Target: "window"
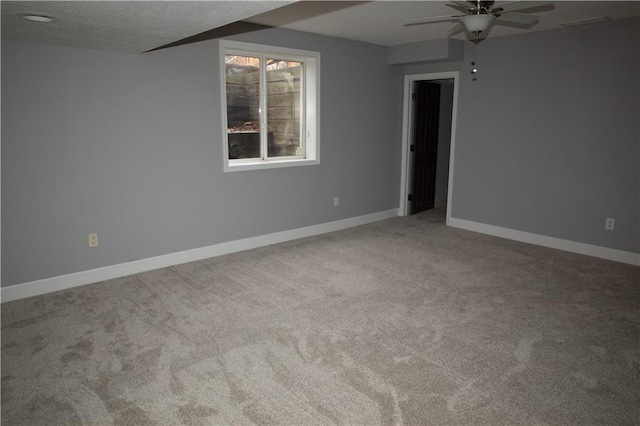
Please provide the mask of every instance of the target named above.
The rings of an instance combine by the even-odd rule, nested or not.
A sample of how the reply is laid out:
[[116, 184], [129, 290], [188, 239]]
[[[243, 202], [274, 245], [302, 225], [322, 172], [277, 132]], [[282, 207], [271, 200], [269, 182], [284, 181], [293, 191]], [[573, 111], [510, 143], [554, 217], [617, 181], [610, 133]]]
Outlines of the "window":
[[223, 136], [225, 171], [230, 171], [319, 164], [319, 71], [320, 53], [229, 41], [221, 41], [223, 120]]

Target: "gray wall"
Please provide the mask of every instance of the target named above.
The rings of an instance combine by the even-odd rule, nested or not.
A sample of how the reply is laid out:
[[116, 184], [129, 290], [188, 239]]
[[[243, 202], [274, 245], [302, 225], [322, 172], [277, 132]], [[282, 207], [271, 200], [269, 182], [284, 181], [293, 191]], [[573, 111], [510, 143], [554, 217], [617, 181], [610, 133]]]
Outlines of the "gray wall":
[[[5, 286], [233, 240], [347, 218], [397, 207], [399, 181], [402, 74], [460, 70], [452, 215], [457, 218], [627, 251], [640, 252], [639, 24], [638, 18], [586, 27], [487, 39], [478, 49], [479, 81], [472, 83], [469, 71], [472, 45], [467, 43], [465, 62], [400, 67], [386, 65], [387, 51], [383, 47], [274, 29], [244, 35], [238, 40], [320, 51], [322, 55], [321, 165], [317, 166], [223, 174], [217, 43], [210, 41], [140, 55], [2, 42], [2, 282]], [[87, 249], [87, 233], [99, 232], [100, 247]], [[615, 232], [603, 230], [606, 216], [617, 219]], [[333, 209], [332, 196], [340, 195], [341, 207]]]
[[[401, 69], [387, 66], [385, 47], [275, 29], [235, 37], [240, 40], [321, 52], [321, 165], [245, 172], [223, 173], [218, 52], [215, 40], [138, 55], [8, 42], [2, 42], [2, 285], [6, 286], [174, 252], [397, 208], [399, 180], [401, 117]], [[99, 247], [87, 248], [87, 233], [99, 233]], [[340, 196], [340, 207], [333, 208], [332, 196]]]
[[[477, 52], [478, 82], [472, 82], [470, 73], [473, 45], [468, 42], [465, 62], [404, 67], [405, 74], [454, 70], [461, 70], [455, 147], [452, 216], [456, 218], [636, 253], [640, 252], [640, 137], [639, 133], [640, 27], [638, 18], [588, 26], [524, 34], [519, 36], [490, 38], [480, 44]], [[612, 232], [604, 229], [606, 217], [616, 218], [616, 229]]]

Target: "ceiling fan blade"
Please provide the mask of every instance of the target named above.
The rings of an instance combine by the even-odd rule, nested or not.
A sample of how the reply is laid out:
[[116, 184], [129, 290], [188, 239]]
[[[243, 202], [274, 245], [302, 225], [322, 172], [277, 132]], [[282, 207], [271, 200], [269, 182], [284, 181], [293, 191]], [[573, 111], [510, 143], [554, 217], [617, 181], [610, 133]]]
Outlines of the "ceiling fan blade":
[[527, 9], [543, 7], [553, 5], [553, 2], [545, 1], [509, 1], [504, 3], [494, 5], [490, 10], [494, 13], [501, 13], [518, 11]]
[[427, 17], [411, 19], [405, 20], [403, 25], [405, 26], [418, 25], [422, 24], [440, 22], [455, 21], [459, 20], [466, 15], [442, 15], [444, 16]]
[[518, 13], [507, 13], [500, 15], [496, 22], [497, 23], [517, 24], [526, 25], [530, 25], [534, 24], [540, 20], [538, 16], [526, 14]]

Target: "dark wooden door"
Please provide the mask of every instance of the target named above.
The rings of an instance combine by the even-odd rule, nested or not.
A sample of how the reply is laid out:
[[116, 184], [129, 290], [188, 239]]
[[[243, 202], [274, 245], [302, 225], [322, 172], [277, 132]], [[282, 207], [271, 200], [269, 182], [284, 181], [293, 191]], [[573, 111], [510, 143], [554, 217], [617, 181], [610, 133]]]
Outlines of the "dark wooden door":
[[411, 148], [413, 155], [412, 189], [411, 198], [411, 215], [434, 207], [436, 180], [436, 169], [438, 145], [438, 135], [440, 104], [440, 84], [424, 81], [418, 81], [415, 85], [415, 89], [413, 97], [415, 103], [414, 108], [413, 140]]

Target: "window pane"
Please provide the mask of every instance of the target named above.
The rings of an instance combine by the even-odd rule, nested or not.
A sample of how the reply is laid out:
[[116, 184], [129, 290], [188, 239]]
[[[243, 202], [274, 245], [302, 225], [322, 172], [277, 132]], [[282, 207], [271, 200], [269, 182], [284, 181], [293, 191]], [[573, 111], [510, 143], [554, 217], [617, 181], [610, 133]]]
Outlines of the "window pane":
[[267, 59], [267, 100], [268, 157], [303, 156], [303, 150], [301, 144], [301, 104], [302, 95], [301, 90], [302, 62], [273, 59]]
[[259, 109], [260, 58], [247, 56], [231, 55], [225, 55], [226, 69], [227, 121], [227, 131], [229, 159], [256, 158], [261, 158], [260, 149], [260, 120]]

